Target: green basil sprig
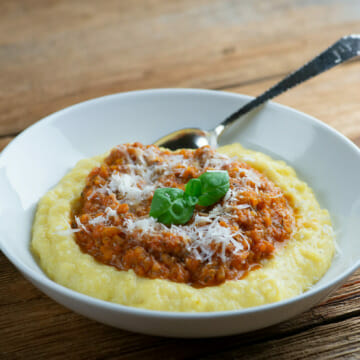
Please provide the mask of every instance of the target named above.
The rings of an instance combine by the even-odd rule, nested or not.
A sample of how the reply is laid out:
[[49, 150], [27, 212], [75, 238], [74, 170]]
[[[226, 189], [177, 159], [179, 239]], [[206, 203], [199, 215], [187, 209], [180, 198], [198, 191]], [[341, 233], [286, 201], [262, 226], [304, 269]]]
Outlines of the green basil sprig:
[[209, 206], [215, 203], [221, 199], [228, 191], [230, 186], [229, 181], [229, 176], [227, 171], [213, 171], [209, 172], [205, 172], [198, 178], [201, 183], [201, 194], [199, 198], [198, 204], [202, 206]]
[[189, 221], [193, 213], [194, 205], [186, 201], [185, 194], [183, 190], [176, 188], [160, 188], [155, 191], [152, 201], [149, 215], [155, 218], [160, 222], [166, 225], [175, 224], [183, 224]]
[[156, 189], [153, 198], [149, 215], [155, 218], [160, 222], [166, 225], [175, 224], [186, 224], [191, 218], [196, 204], [203, 206], [208, 206], [212, 205], [221, 199], [226, 194], [230, 187], [229, 180], [229, 174], [225, 171], [209, 171], [204, 173], [198, 178], [190, 180], [187, 184], [184, 191], [177, 188], [162, 188]]

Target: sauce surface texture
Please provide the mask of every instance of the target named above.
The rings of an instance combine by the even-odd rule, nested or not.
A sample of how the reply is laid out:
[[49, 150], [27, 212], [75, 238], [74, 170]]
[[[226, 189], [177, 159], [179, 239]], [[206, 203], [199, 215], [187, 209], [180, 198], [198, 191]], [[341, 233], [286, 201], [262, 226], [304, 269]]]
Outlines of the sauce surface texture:
[[[290, 238], [295, 225], [294, 214], [281, 190], [260, 173], [246, 164], [217, 153], [208, 147], [204, 147], [197, 150], [183, 150], [176, 152], [160, 149], [153, 145], [145, 146], [138, 143], [116, 146], [99, 167], [94, 168], [89, 175], [80, 199], [73, 210], [72, 225], [76, 241], [82, 251], [94, 257], [98, 262], [115, 267], [119, 270], [132, 270], [141, 277], [168, 279], [175, 282], [186, 283], [196, 287], [214, 286], [229, 280], [242, 278], [252, 269], [259, 267], [262, 260], [271, 257], [277, 245]], [[226, 170], [230, 178], [230, 189], [223, 199], [215, 205], [208, 207], [196, 206], [192, 219], [187, 224], [166, 226], [149, 217], [150, 206], [155, 189], [161, 187], [174, 187], [182, 189], [191, 178], [196, 178], [208, 170]]]

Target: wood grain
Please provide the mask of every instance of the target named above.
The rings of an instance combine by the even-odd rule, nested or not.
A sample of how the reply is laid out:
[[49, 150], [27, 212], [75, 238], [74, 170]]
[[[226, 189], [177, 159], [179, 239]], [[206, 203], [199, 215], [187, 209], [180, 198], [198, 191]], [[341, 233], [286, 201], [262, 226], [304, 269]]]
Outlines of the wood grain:
[[143, 358], [156, 359], [160, 353], [163, 358], [182, 358], [206, 356], [218, 351], [223, 351], [251, 346], [267, 348], [266, 342], [284, 340], [307, 333], [312, 329], [322, 328], [328, 324], [333, 324], [360, 319], [360, 271], [353, 275], [346, 284], [330, 297], [326, 302], [291, 320], [266, 329], [242, 335], [216, 339], [192, 340], [170, 339], [141, 335], [115, 329], [94, 322], [72, 312], [57, 304], [37, 290], [18, 273], [3, 255], [0, 255], [0, 268], [4, 271], [0, 272], [0, 309], [1, 313], [0, 322], [1, 335], [0, 342], [0, 355], [9, 356], [20, 354], [24, 358], [42, 358], [49, 354], [54, 358], [61, 359], [64, 354], [72, 353], [72, 358], [79, 359], [104, 358]]
[[[278, 0], [266, 1], [196, 0], [148, 0], [126, 1], [110, 0], [102, 2], [95, 0], [1, 0], [0, 8], [0, 151], [22, 130], [47, 114], [83, 100], [116, 92], [157, 87], [183, 87], [206, 88], [257, 95], [308, 60], [342, 36], [359, 30], [360, 4], [359, 0]], [[233, 359], [360, 359], [360, 270], [325, 302], [291, 320], [263, 330], [226, 338], [190, 340], [160, 338], [136, 334], [111, 328], [84, 318], [55, 303], [25, 280], [4, 256], [0, 253], [0, 359], [7, 359], [147, 359], [218, 358]], [[298, 109], [316, 117], [338, 130], [360, 147], [360, 61], [352, 61], [320, 76], [278, 97], [275, 101]]]
[[[360, 318], [348, 319], [324, 325], [318, 328], [310, 329], [301, 333], [284, 338], [267, 341], [260, 346], [256, 344], [243, 347], [243, 348], [224, 353], [208, 356], [203, 359], [214, 359], [223, 358], [234, 359], [269, 360], [282, 358], [293, 359], [344, 359], [355, 359], [360, 357], [360, 350], [359, 346], [360, 336]], [[309, 346], [309, 339], [311, 339], [311, 346]]]
[[[354, 91], [360, 82], [360, 61], [349, 62], [346, 66], [336, 68], [292, 89], [276, 98], [274, 101], [289, 106], [313, 116], [326, 123], [348, 137], [357, 141], [360, 136], [360, 91]], [[272, 85], [281, 79], [281, 77], [275, 77], [268, 80], [233, 87], [225, 89], [235, 92], [243, 93], [255, 96], [266, 90]]]
[[7, 135], [17, 133], [35, 121], [52, 112], [74, 103], [93, 97], [121, 91], [155, 87], [179, 87], [222, 88], [232, 84], [249, 83], [265, 77], [286, 74], [299, 66], [343, 35], [358, 31], [359, 1], [294, 1], [286, 2], [282, 0], [241, 2], [217, 0], [185, 1], [141, 1], [129, 2], [110, 0], [100, 6], [97, 0], [59, 1], [0, 1], [0, 34], [4, 34], [0, 40], [0, 54], [2, 74], [0, 78], [0, 134]]

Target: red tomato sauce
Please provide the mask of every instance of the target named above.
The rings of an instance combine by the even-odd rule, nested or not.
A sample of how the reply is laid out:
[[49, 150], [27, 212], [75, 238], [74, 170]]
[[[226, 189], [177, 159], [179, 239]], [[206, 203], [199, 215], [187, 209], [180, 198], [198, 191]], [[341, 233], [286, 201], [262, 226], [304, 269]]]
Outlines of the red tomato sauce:
[[[219, 154], [207, 146], [196, 150], [182, 150], [175, 153], [157, 147], [153, 145], [145, 146], [139, 143], [116, 146], [99, 167], [94, 168], [89, 175], [77, 206], [73, 209], [72, 220], [72, 228], [76, 229], [75, 240], [82, 251], [94, 257], [98, 262], [112, 266], [121, 271], [132, 270], [139, 276], [154, 279], [158, 278], [186, 284], [196, 287], [215, 286], [228, 280], [241, 279], [251, 270], [260, 267], [262, 261], [271, 257], [277, 245], [290, 238], [295, 223], [293, 211], [281, 190], [264, 176], [246, 164]], [[230, 180], [230, 189], [220, 202], [209, 207], [196, 206], [193, 216], [186, 225], [166, 226], [149, 217], [149, 213], [154, 190], [159, 187], [175, 187], [183, 189], [188, 181], [199, 176], [208, 170], [227, 170]]]

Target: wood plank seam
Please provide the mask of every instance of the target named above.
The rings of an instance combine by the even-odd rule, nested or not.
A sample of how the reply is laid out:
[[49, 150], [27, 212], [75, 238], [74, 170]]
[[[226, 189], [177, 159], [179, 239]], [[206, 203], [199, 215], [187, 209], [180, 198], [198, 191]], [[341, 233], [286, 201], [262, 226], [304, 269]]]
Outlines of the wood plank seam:
[[[260, 344], [259, 349], [266, 351], [268, 348], [272, 354], [271, 358], [267, 353], [260, 354], [254, 346], [258, 344], [253, 344], [245, 345], [244, 348], [240, 347], [234, 348], [234, 350], [217, 352], [216, 357], [212, 354], [199, 357], [197, 355], [196, 359], [240, 359], [234, 354], [242, 355], [238, 352], [248, 351], [250, 350], [251, 360], [254, 355], [253, 351], [255, 350], [257, 356], [256, 359], [325, 359], [337, 359], [339, 354], [339, 353], [334, 356], [333, 352], [337, 345], [331, 337], [324, 337], [320, 338], [317, 338], [318, 345], [315, 353], [309, 348], [303, 348], [301, 352], [297, 353], [295, 358], [293, 353], [291, 357], [282, 357], [278, 355], [284, 355], [281, 351], [281, 348], [279, 353], [275, 343], [278, 340], [265, 340]], [[339, 350], [343, 353], [351, 355], [351, 359], [358, 359], [360, 358], [353, 355], [359, 354], [360, 349], [358, 345], [359, 330], [354, 328], [355, 332], [351, 336], [346, 334], [347, 349]], [[311, 345], [311, 339], [310, 334], [317, 334], [312, 327], [307, 335], [302, 338], [309, 337], [308, 341]], [[345, 320], [341, 324], [343, 329], [349, 327], [350, 323]], [[294, 345], [301, 339], [301, 335], [295, 342], [289, 335], [288, 340]], [[322, 341], [323, 345], [321, 350], [319, 350], [319, 341]], [[338, 338], [342, 336], [341, 332], [336, 334], [335, 338]], [[327, 328], [329, 324], [323, 325], [323, 330]], [[344, 338], [343, 342], [338, 345], [344, 346]], [[339, 359], [345, 359], [342, 355]], [[245, 359], [250, 359], [247, 355]], [[355, 325], [359, 322], [356, 320]], [[195, 357], [189, 357], [191, 358], [195, 359]], [[331, 325], [337, 325], [335, 324], [330, 324]]]
[[[253, 341], [245, 342], [240, 345], [250, 345], [248, 344], [254, 345], [263, 343], [265, 339], [267, 343], [269, 341], [280, 340], [292, 336], [297, 335], [312, 329], [318, 328], [325, 325], [334, 324], [345, 321], [352, 318], [360, 317], [360, 310], [356, 310], [349, 314], [344, 314], [340, 315], [335, 318], [329, 319], [324, 318], [323, 322], [313, 325], [313, 324], [300, 327], [296, 329], [281, 333], [268, 336], [265, 335], [257, 338]], [[231, 348], [236, 349], [240, 344], [234, 344], [234, 346], [229, 345], [229, 350]], [[271, 327], [267, 328], [271, 330]]]
[[[278, 337], [275, 336], [270, 338], [263, 338], [259, 341], [237, 344], [233, 346], [230, 347], [232, 348], [227, 348], [216, 353], [216, 356], [218, 356], [218, 358], [232, 358], [231, 356], [227, 357], [226, 355], [232, 352], [232, 351], [236, 351], [235, 352], [240, 350], [242, 346], [251, 346], [258, 345], [263, 347], [266, 348], [266, 344], [268, 344], [274, 341], [282, 340], [292, 336], [295, 336], [301, 334], [301, 332], [291, 334], [289, 333], [284, 336]], [[213, 352], [214, 351], [210, 351], [202, 354], [197, 354], [197, 356], [193, 358], [190, 357], [189, 359], [195, 359], [204, 358], [206, 359], [210, 354], [210, 359]], [[303, 332], [309, 331], [321, 326], [330, 325], [325, 323], [315, 327], [310, 327], [304, 331]], [[321, 359], [320, 353], [317, 353], [318, 359]], [[354, 354], [352, 351], [350, 354]], [[347, 319], [342, 320], [346, 321]], [[326, 349], [323, 351], [327, 351]], [[356, 358], [351, 358], [354, 359]]]
[[5, 134], [0, 134], [0, 139], [7, 137], [15, 137], [21, 133], [21, 131], [17, 132], [16, 132]]
[[[238, 336], [229, 337], [234, 339], [234, 342], [222, 344], [222, 351], [217, 353], [221, 359], [221, 354], [225, 354], [234, 350], [239, 349], [239, 346], [260, 345], [266, 342], [281, 340], [289, 337], [298, 335], [307, 331], [322, 327], [331, 324], [341, 323], [342, 322], [353, 318], [360, 317], [360, 309], [353, 312], [354, 313], [341, 315], [331, 320], [325, 318], [323, 322], [313, 325], [313, 324], [300, 327], [296, 329], [276, 334], [267, 334], [269, 333], [262, 334], [246, 339], [249, 333], [241, 336], [244, 340], [239, 343], [235, 341]], [[204, 351], [196, 354], [196, 359], [207, 356], [214, 353], [214, 349], [210, 346], [208, 350], [204, 346]], [[194, 340], [184, 339], [180, 343], [188, 343], [198, 341], [205, 341], [205, 339]], [[161, 350], [163, 344], [161, 343], [156, 346], [151, 348], [152, 351]], [[141, 356], [144, 350], [140, 350], [131, 353], [132, 357], [137, 355]], [[168, 344], [174, 343], [175, 339], [167, 339], [170, 340]], [[275, 329], [276, 325], [273, 326], [274, 330]], [[256, 334], [257, 331], [252, 333]], [[269, 327], [268, 330], [273, 327]], [[147, 347], [145, 351], [149, 349]]]
[[260, 83], [264, 81], [267, 81], [284, 77], [289, 74], [287, 73], [284, 72], [276, 74], [261, 77], [255, 78], [241, 82], [221, 85], [222, 86], [212, 88], [212, 90], [225, 90], [232, 89], [238, 87]]
[[[219, 90], [230, 89], [243, 86], [257, 84], [255, 83], [260, 83], [264, 81], [268, 81], [273, 79], [282, 78], [290, 74], [292, 72], [282, 72], [280, 73], [251, 79], [241, 82], [228, 84], [228, 85], [224, 84], [218, 87], [211, 88], [214, 90]], [[349, 61], [344, 63], [341, 65], [342, 67], [351, 65], [352, 64], [356, 62], [360, 62], [360, 56], [359, 58], [355, 58]], [[299, 67], [301, 66], [300, 64]], [[296, 70], [295, 68], [294, 71]]]

